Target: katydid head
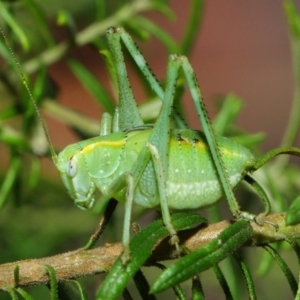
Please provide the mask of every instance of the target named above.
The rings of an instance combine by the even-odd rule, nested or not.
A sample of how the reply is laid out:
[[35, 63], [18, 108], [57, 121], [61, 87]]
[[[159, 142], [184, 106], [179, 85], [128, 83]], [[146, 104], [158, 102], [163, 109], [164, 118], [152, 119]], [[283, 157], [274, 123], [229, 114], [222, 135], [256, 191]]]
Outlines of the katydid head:
[[88, 171], [85, 158], [78, 144], [72, 144], [59, 153], [57, 160], [55, 164], [60, 174], [62, 180], [76, 206], [82, 209], [88, 209], [92, 207], [94, 203], [95, 197], [94, 199], [95, 186]]

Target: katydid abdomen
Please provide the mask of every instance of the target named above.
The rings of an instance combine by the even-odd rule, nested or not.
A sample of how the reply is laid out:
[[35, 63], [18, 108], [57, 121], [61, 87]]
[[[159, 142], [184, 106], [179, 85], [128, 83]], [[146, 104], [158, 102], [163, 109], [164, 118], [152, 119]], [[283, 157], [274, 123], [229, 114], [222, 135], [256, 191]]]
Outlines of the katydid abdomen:
[[[69, 146], [59, 154], [57, 166], [63, 181], [76, 205], [82, 208], [90, 208], [94, 201], [94, 194], [96, 187], [104, 196], [113, 197], [121, 202], [125, 201], [126, 186], [125, 174], [130, 172], [133, 165], [137, 159], [140, 152], [145, 146], [153, 129], [139, 129], [126, 132], [119, 132], [83, 141]], [[223, 190], [214, 165], [203, 133], [199, 131], [172, 129], [169, 145], [168, 160], [168, 170], [166, 186], [167, 201], [169, 209], [180, 210], [204, 208], [217, 202], [223, 196]], [[247, 171], [255, 162], [254, 157], [249, 150], [232, 140], [222, 137], [217, 137], [219, 146], [229, 178], [231, 186], [235, 187], [241, 180]], [[143, 207], [158, 207], [160, 203], [159, 194], [157, 188], [157, 179], [154, 170], [151, 158], [136, 186], [134, 194], [134, 202]]]

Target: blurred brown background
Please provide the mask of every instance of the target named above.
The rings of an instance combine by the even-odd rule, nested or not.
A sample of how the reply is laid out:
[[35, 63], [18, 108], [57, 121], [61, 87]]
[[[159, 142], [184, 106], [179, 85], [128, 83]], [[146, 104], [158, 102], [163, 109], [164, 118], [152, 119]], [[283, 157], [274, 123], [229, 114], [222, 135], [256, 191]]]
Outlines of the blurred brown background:
[[[265, 1], [227, 1], [215, 0], [206, 2], [202, 28], [199, 33], [190, 60], [196, 72], [209, 111], [213, 116], [214, 112], [213, 100], [218, 95], [233, 92], [245, 100], [245, 106], [237, 123], [250, 132], [262, 131], [267, 133], [267, 139], [263, 148], [267, 150], [278, 146], [287, 123], [293, 95], [293, 75], [288, 32], [281, 0]], [[52, 76], [58, 82], [61, 89], [60, 100], [70, 106], [83, 111], [96, 118], [100, 118], [100, 111], [89, 96], [78, 83], [69, 70], [63, 64], [57, 64], [50, 68]], [[176, 16], [176, 21], [170, 21], [157, 13], [151, 13], [151, 17], [159, 22], [163, 28], [167, 28], [174, 38], [180, 39], [184, 30], [190, 8], [188, 1], [174, 1], [170, 2]], [[149, 42], [138, 43], [151, 67], [159, 79], [165, 75], [167, 56], [162, 46], [152, 38]], [[86, 48], [82, 53], [73, 53], [88, 65], [91, 70], [99, 76], [99, 80], [105, 81], [107, 74], [103, 74], [103, 69], [101, 60], [97, 54]], [[59, 136], [55, 136], [55, 142], [58, 147], [63, 147], [74, 139], [62, 137], [62, 133], [59, 129]], [[191, 105], [189, 105], [188, 110], [190, 114], [189, 124], [194, 128], [198, 128], [198, 124]], [[138, 99], [141, 98], [138, 87], [134, 87]], [[53, 128], [50, 133], [54, 134], [58, 131]], [[300, 141], [298, 137], [298, 146], [300, 146]], [[300, 4], [300, 0], [295, 2]]]

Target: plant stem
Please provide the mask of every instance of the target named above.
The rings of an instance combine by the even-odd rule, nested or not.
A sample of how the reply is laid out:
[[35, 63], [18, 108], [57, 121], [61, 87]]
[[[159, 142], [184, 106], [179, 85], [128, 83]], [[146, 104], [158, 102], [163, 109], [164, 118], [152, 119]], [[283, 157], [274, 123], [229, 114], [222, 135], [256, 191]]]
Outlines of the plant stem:
[[[147, 0], [138, 0], [140, 1], [135, 1], [123, 7], [111, 16], [102, 21], [94, 23], [79, 32], [75, 36], [75, 43], [78, 47], [86, 44], [90, 42], [97, 37], [101, 36], [105, 31], [108, 27], [117, 25], [123, 21], [131, 18], [138, 13], [148, 10], [154, 7], [153, 1]], [[59, 60], [63, 57], [71, 46], [71, 43], [68, 41], [63, 41], [56, 46], [52, 48], [45, 51], [36, 57], [28, 61], [23, 65], [25, 73], [29, 74], [33, 73], [39, 69], [41, 65], [50, 65]]]
[[[105, 246], [94, 248], [90, 250], [77, 250], [49, 257], [37, 259], [31, 259], [15, 262], [8, 263], [0, 265], [0, 290], [7, 291], [15, 285], [15, 280], [14, 271], [17, 266], [19, 267], [18, 278], [19, 287], [39, 284], [43, 284], [49, 281], [49, 277], [45, 272], [45, 264], [50, 265], [54, 268], [58, 281], [62, 281], [74, 278], [93, 275], [105, 272], [109, 269], [120, 254], [122, 250], [122, 243], [116, 243], [114, 244], [106, 244]], [[267, 224], [260, 226], [252, 222], [253, 234], [252, 238], [248, 241], [246, 246], [253, 246], [280, 241], [300, 238], [300, 224], [293, 226], [285, 226], [285, 214], [274, 214], [266, 217], [265, 219], [278, 225], [278, 230]], [[184, 246], [193, 251], [202, 247], [214, 239], [227, 227], [231, 225], [232, 221], [226, 220], [221, 222], [213, 224], [179, 232], [178, 235]], [[176, 258], [176, 248], [170, 245], [167, 237], [158, 243], [149, 260], [157, 262], [163, 260], [172, 259]]]

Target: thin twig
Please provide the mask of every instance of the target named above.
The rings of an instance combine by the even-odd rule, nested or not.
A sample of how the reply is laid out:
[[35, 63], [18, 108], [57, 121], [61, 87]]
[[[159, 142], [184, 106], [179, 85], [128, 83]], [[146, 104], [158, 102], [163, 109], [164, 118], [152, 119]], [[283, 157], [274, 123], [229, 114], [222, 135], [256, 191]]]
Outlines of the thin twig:
[[[78, 46], [84, 45], [90, 42], [94, 39], [102, 35], [108, 27], [115, 26], [141, 12], [146, 11], [154, 7], [152, 1], [146, 0], [140, 0], [138, 1], [133, 1], [129, 4], [125, 5], [119, 10], [111, 16], [106, 18], [102, 21], [97, 22], [92, 24], [76, 34], [74, 37], [75, 44]], [[71, 45], [69, 39], [58, 44], [54, 47], [45, 51], [36, 57], [30, 60], [23, 64], [23, 67], [26, 74], [30, 74], [33, 73], [39, 69], [41, 65], [50, 65], [62, 58], [66, 53]]]
[[[122, 250], [122, 243], [116, 243], [114, 244], [107, 244], [103, 246], [89, 250], [77, 250], [49, 257], [37, 259], [31, 259], [15, 262], [8, 263], [0, 265], [0, 290], [6, 291], [10, 288], [15, 286], [14, 270], [18, 265], [18, 286], [30, 286], [45, 283], [49, 281], [49, 277], [45, 269], [45, 265], [51, 265], [55, 270], [58, 281], [63, 280], [102, 273], [108, 271]], [[254, 223], [252, 225], [254, 232], [252, 239], [248, 241], [246, 246], [252, 246], [290, 239], [295, 239], [300, 237], [300, 225], [290, 226], [285, 226], [285, 214], [274, 214], [266, 217], [266, 220], [278, 224], [278, 230], [273, 226], [267, 224], [260, 226]], [[192, 251], [202, 247], [216, 237], [227, 227], [233, 222], [227, 220], [204, 227], [200, 227], [190, 230], [179, 232], [179, 237], [182, 245], [188, 248]], [[156, 262], [169, 259], [176, 257], [176, 250], [168, 242], [168, 237], [163, 240], [159, 241], [148, 262]]]

